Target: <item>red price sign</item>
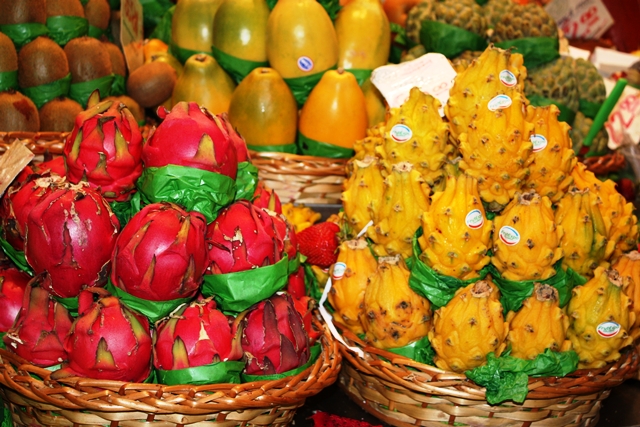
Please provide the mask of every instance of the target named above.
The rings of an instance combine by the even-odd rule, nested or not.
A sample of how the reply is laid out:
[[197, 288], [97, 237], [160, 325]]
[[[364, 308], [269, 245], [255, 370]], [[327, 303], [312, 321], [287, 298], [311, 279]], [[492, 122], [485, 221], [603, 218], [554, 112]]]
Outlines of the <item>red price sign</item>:
[[640, 134], [637, 133], [640, 128], [640, 92], [636, 91], [629, 93], [625, 91], [625, 93], [616, 106], [610, 115], [609, 119], [605, 125], [611, 142], [617, 147], [623, 144], [625, 140], [630, 138], [634, 142], [640, 141]]
[[140, 66], [144, 62], [143, 47], [144, 36], [143, 19], [143, 8], [138, 0], [121, 0], [121, 41], [129, 72], [131, 72]]
[[588, 0], [582, 1], [570, 0], [563, 2], [562, 6], [551, 3], [548, 8], [549, 13], [555, 18], [562, 30], [568, 38], [593, 39], [600, 37], [612, 24], [613, 20], [610, 14], [604, 5], [601, 0]]

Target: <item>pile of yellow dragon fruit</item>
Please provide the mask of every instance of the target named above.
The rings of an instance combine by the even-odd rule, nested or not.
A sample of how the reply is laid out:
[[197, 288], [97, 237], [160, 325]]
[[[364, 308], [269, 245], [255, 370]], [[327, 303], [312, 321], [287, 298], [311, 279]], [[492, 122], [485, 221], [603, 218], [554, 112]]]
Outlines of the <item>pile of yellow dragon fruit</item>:
[[[640, 325], [635, 321], [640, 310], [640, 255], [637, 251], [638, 230], [632, 204], [627, 202], [610, 180], [601, 181], [580, 163], [573, 152], [567, 123], [559, 122], [557, 106], [532, 107], [522, 91], [527, 72], [521, 55], [490, 46], [482, 55], [456, 76], [447, 105], [414, 87], [404, 105], [390, 110], [386, 121], [368, 130], [368, 136], [355, 144], [356, 154], [349, 162], [343, 195], [343, 220], [350, 232], [349, 240], [342, 241], [332, 272], [332, 288], [328, 296], [335, 320], [380, 349], [396, 349], [427, 338], [435, 354], [432, 361], [442, 369], [461, 373], [486, 364], [489, 353], [499, 357], [508, 349], [511, 356], [531, 361], [545, 351], [559, 352], [576, 351], [580, 368], [600, 368], [620, 358], [620, 351], [640, 335]], [[444, 106], [444, 118], [438, 112]]]

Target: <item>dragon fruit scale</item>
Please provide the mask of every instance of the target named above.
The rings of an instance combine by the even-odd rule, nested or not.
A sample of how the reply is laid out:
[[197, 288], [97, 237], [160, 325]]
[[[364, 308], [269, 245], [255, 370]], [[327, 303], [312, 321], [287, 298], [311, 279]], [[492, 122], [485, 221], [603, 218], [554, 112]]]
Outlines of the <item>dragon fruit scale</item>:
[[157, 369], [166, 370], [173, 370], [201, 366], [223, 361], [241, 360], [243, 354], [240, 339], [241, 329], [238, 328], [239, 322], [230, 323], [228, 318], [222, 312], [217, 309], [215, 301], [210, 298], [195, 301], [188, 305], [185, 304], [158, 323], [157, 330], [153, 340], [153, 353], [154, 365]]
[[272, 295], [273, 296], [256, 304], [241, 315], [243, 332], [242, 337], [242, 347], [247, 358], [245, 370], [248, 375], [268, 375], [286, 372], [307, 363], [309, 356], [309, 339], [304, 329], [302, 317], [295, 308], [292, 298], [286, 293]]
[[221, 174], [236, 179], [238, 164], [238, 158], [236, 148], [227, 128], [222, 120], [194, 102], [178, 102], [169, 112], [161, 106], [158, 110], [158, 116], [163, 120], [151, 133], [142, 150], [142, 159], [145, 167], [163, 167], [171, 164], [181, 166], [191, 167]]
[[12, 266], [0, 267], [0, 334], [8, 331], [12, 326], [22, 306], [25, 290], [31, 278], [29, 275]]
[[54, 379], [75, 375], [97, 379], [106, 379], [131, 382], [142, 382], [150, 375], [152, 356], [152, 341], [149, 322], [146, 318], [125, 306], [117, 297], [110, 295], [104, 288], [89, 288], [81, 292], [78, 298], [79, 315], [75, 320], [64, 342], [64, 347], [68, 355], [68, 363], [52, 375]]
[[26, 223], [25, 258], [36, 274], [47, 270], [51, 276], [51, 286], [49, 291], [59, 297], [68, 298], [77, 296], [84, 287], [103, 285], [106, 282], [111, 256], [120, 227], [118, 220], [107, 202], [97, 190], [91, 189], [85, 182], [77, 185], [69, 184], [59, 185], [39, 200], [30, 212]]
[[108, 201], [127, 201], [136, 189], [135, 183], [142, 172], [142, 165], [141, 161], [143, 138], [135, 118], [124, 104], [110, 100], [104, 100], [77, 115], [72, 133], [66, 139], [63, 152], [65, 157], [66, 175], [70, 182], [75, 183], [86, 180], [92, 188], [97, 188]]
[[198, 211], [187, 212], [178, 205], [170, 203], [154, 203], [146, 206], [133, 216], [117, 237], [111, 260], [111, 282], [117, 287], [138, 298], [155, 301], [163, 301], [193, 297], [198, 291], [206, 265], [206, 250], [205, 241], [206, 219]]
[[72, 319], [67, 309], [54, 299], [46, 289], [51, 277], [46, 273], [36, 276], [30, 281], [25, 290], [21, 308], [13, 325], [3, 338], [5, 344], [8, 349], [32, 363], [39, 366], [46, 367], [57, 365], [66, 360], [68, 355], [63, 346], [64, 339], [72, 326]]

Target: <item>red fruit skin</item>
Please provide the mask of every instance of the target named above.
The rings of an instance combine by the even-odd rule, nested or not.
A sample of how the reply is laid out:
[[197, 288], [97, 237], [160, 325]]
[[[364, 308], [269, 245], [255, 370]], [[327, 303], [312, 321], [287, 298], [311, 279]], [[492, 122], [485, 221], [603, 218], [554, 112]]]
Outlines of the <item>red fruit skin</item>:
[[238, 158], [235, 146], [225, 126], [219, 117], [214, 115], [194, 102], [179, 102], [169, 112], [162, 107], [158, 108], [158, 115], [163, 121], [152, 131], [143, 147], [142, 158], [145, 167], [162, 167], [170, 164], [195, 168], [219, 173], [235, 179], [237, 174]]
[[251, 161], [249, 152], [247, 147], [246, 142], [242, 136], [238, 134], [229, 121], [227, 112], [223, 112], [219, 117], [223, 123], [228, 133], [231, 140], [236, 148], [237, 158], [238, 163], [243, 162]]
[[34, 164], [34, 172], [41, 175], [57, 175], [62, 177], [66, 176], [66, 171], [65, 158], [61, 155], [50, 160]]
[[279, 242], [282, 242], [282, 247], [279, 246], [279, 250], [285, 252], [288, 256], [289, 260], [295, 259], [297, 255], [297, 239], [294, 227], [290, 224], [282, 214], [276, 214], [269, 210], [268, 212], [272, 218], [278, 237]]
[[109, 263], [119, 229], [119, 222], [106, 200], [97, 191], [85, 186], [66, 185], [57, 187], [40, 199], [30, 212], [26, 224], [25, 255], [27, 261], [36, 274], [46, 271], [51, 275], [51, 287], [49, 291], [57, 296], [65, 298], [77, 296], [84, 287], [99, 286], [105, 284], [109, 271]]
[[306, 296], [306, 288], [304, 267], [300, 266], [296, 272], [289, 275], [289, 278], [286, 290], [294, 299], [298, 299], [302, 298]]
[[325, 268], [330, 267], [337, 259], [337, 251], [339, 244], [338, 234], [340, 230], [339, 226], [332, 222], [322, 222], [311, 226], [297, 233], [298, 251], [307, 257], [307, 263]]
[[207, 255], [205, 241], [206, 220], [203, 215], [197, 212], [187, 212], [178, 205], [170, 203], [154, 203], [146, 206], [132, 217], [117, 237], [111, 260], [111, 280], [114, 285], [136, 297], [153, 301], [164, 301], [195, 296], [201, 283], [206, 264]]
[[[170, 370], [208, 365], [220, 361], [240, 360], [243, 356], [240, 340], [240, 332], [237, 321], [230, 324], [230, 319], [217, 309], [215, 301], [211, 298], [195, 301], [179, 310], [173, 316], [165, 318], [158, 324], [156, 333], [154, 337], [154, 365], [157, 369]], [[173, 347], [178, 339], [183, 343], [187, 353], [181, 354]]]
[[22, 306], [25, 290], [31, 278], [29, 275], [14, 267], [4, 267], [0, 269], [0, 332], [7, 332], [12, 326]]
[[282, 207], [281, 202], [278, 196], [275, 191], [265, 185], [262, 181], [258, 181], [258, 184], [254, 192], [252, 203], [257, 206], [282, 215]]

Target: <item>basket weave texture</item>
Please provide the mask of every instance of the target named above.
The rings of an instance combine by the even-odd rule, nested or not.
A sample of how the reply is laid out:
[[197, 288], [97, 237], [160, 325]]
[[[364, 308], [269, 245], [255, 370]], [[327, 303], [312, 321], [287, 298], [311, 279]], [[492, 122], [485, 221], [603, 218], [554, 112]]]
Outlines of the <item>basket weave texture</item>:
[[527, 399], [521, 404], [506, 402], [496, 406], [486, 403], [485, 389], [475, 384], [464, 375], [441, 370], [435, 367], [419, 363], [411, 359], [369, 346], [347, 330], [343, 330], [347, 345], [362, 349], [365, 355], [363, 359], [343, 344], [339, 344], [344, 360], [340, 378], [340, 386], [350, 398], [365, 410], [388, 424], [396, 426], [440, 426], [445, 425], [468, 426], [533, 427], [539, 426], [554, 427], [594, 427], [597, 423], [602, 400], [609, 396], [611, 389], [628, 379], [637, 376], [639, 357], [634, 347], [624, 352], [620, 360], [601, 369], [579, 370], [565, 377], [529, 378]]
[[328, 330], [316, 319], [315, 326], [325, 332], [321, 335], [322, 351], [315, 363], [299, 374], [281, 379], [260, 381], [240, 384], [180, 385], [145, 384], [74, 377], [55, 381], [50, 378], [51, 371], [30, 364], [14, 354], [0, 349], [0, 395], [9, 409], [15, 426], [101, 426], [120, 427], [141, 426], [153, 421], [154, 427], [191, 426], [205, 427], [210, 426], [237, 427], [272, 426], [281, 427], [290, 425], [297, 409], [305, 403], [306, 398], [313, 396], [336, 381], [340, 370], [342, 358], [336, 343]]

